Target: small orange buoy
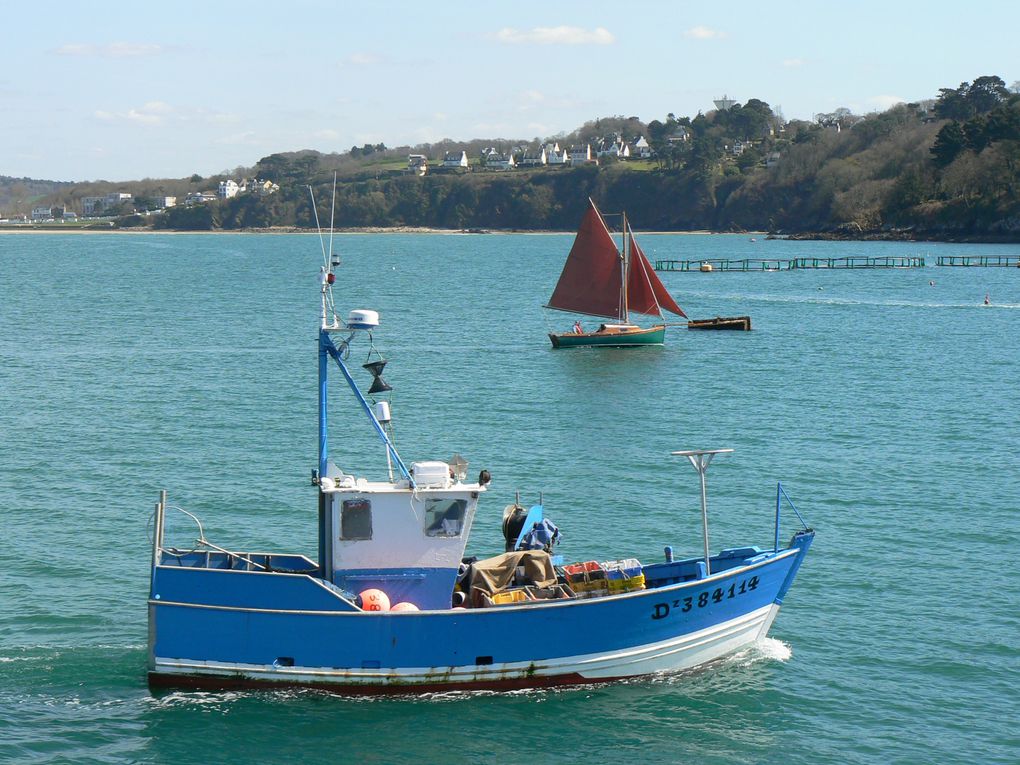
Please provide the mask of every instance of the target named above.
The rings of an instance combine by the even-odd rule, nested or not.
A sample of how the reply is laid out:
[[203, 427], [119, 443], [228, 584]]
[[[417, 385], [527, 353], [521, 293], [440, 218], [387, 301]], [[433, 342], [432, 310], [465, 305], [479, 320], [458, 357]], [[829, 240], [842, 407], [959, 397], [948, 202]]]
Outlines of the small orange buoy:
[[391, 607], [389, 611], [396, 612], [402, 612], [417, 611], [421, 610], [414, 604], [409, 602], [399, 602]]
[[358, 599], [360, 607], [366, 611], [390, 611], [390, 602], [386, 593], [378, 589], [366, 589], [359, 594]]

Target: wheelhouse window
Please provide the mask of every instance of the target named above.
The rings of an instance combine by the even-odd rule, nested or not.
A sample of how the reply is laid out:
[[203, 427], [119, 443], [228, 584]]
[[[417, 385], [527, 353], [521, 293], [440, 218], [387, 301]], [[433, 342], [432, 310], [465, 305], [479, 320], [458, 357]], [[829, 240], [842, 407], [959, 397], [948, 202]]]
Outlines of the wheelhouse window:
[[343, 501], [341, 508], [340, 528], [340, 540], [372, 540], [372, 525], [371, 502], [366, 499], [350, 499]]
[[456, 537], [460, 535], [463, 529], [467, 505], [467, 501], [463, 499], [427, 499], [425, 503], [425, 535], [431, 537]]

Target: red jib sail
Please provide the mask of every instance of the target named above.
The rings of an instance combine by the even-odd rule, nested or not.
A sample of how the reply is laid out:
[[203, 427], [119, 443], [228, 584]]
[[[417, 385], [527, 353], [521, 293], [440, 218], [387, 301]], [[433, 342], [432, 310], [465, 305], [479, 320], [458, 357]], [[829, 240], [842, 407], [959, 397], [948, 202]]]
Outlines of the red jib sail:
[[630, 268], [628, 276], [628, 307], [630, 311], [661, 317], [664, 310], [686, 318], [686, 315], [662, 283], [634, 238], [632, 233], [628, 232], [630, 251]]
[[622, 277], [621, 270], [621, 255], [593, 201], [582, 222], [548, 306], [555, 309], [621, 320], [625, 319], [621, 298]]

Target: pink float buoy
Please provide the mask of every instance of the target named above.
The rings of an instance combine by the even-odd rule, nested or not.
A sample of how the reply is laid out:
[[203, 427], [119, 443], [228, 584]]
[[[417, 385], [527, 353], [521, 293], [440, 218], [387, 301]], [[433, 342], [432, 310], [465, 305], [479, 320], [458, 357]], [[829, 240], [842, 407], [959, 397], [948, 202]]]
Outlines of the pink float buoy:
[[363, 591], [358, 595], [359, 606], [366, 611], [390, 611], [390, 602], [386, 593], [381, 590], [372, 588]]
[[399, 602], [391, 607], [389, 611], [398, 612], [418, 611], [420, 610], [415, 604], [408, 602]]

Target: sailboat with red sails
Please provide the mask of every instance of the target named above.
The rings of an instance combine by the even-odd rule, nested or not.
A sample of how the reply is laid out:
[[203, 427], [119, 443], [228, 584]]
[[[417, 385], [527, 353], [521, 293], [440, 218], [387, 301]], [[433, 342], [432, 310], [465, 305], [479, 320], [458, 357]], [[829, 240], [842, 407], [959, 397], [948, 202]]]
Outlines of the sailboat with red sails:
[[[661, 282], [635, 239], [624, 214], [622, 229], [622, 247], [618, 245], [593, 201], [589, 199], [590, 206], [583, 219], [555, 289], [546, 307], [557, 310], [610, 319], [593, 331], [585, 331], [578, 320], [572, 332], [548, 335], [554, 348], [601, 346], [608, 347], [663, 345], [666, 327], [663, 321], [663, 310], [687, 318], [685, 314]], [[650, 327], [642, 327], [630, 321], [632, 312], [657, 317], [661, 321]]]

